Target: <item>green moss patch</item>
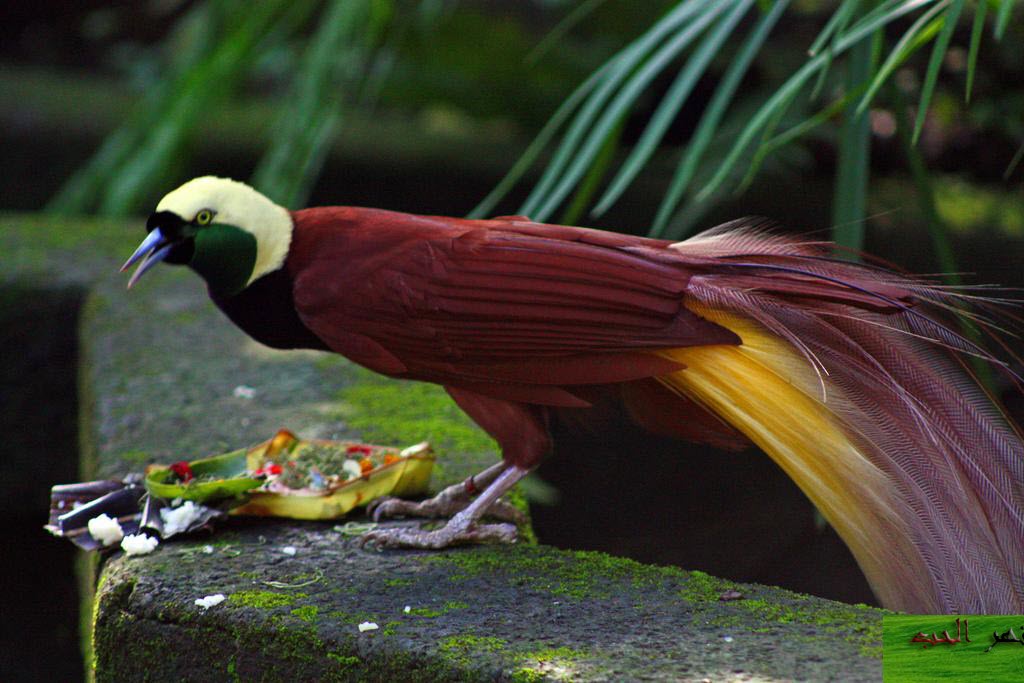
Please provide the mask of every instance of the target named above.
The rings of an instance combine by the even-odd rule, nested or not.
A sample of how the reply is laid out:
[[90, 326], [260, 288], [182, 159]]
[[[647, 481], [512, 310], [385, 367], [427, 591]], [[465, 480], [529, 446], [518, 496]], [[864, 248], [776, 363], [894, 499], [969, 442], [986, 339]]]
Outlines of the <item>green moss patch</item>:
[[325, 656], [336, 663], [344, 669], [359, 666], [361, 662], [360, 658], [356, 656], [338, 654], [338, 653], [329, 652]]
[[[860, 654], [881, 659], [882, 629], [882, 619], [865, 619], [865, 605], [843, 605], [839, 603], [823, 603], [808, 596], [793, 594], [791, 600], [786, 601], [773, 594], [773, 599], [743, 599], [727, 603], [736, 611], [731, 615], [720, 615], [711, 619], [711, 623], [722, 628], [734, 628], [741, 627], [751, 632], [768, 632], [787, 624], [797, 623], [812, 626], [822, 633], [860, 647]], [[750, 627], [751, 623], [760, 624], [756, 627]]]
[[320, 609], [313, 605], [307, 605], [292, 610], [291, 614], [304, 621], [312, 623], [316, 618]]
[[485, 574], [506, 576], [512, 585], [535, 589], [576, 600], [608, 598], [618, 590], [620, 582], [626, 581], [634, 588], [653, 587], [668, 580], [681, 581], [688, 575], [685, 571], [669, 567], [655, 567], [593, 551], [560, 552], [552, 549], [538, 546], [528, 552], [506, 547], [492, 547], [453, 552], [425, 557], [422, 561], [450, 565], [449, 580], [460, 581]]
[[467, 609], [470, 604], [459, 601], [448, 601], [439, 608], [429, 608], [425, 607], [411, 608], [408, 614], [414, 616], [430, 618], [434, 618], [439, 617], [453, 610]]
[[718, 603], [720, 597], [725, 591], [736, 589], [736, 584], [725, 580], [714, 577], [700, 571], [690, 571], [685, 584], [678, 594], [681, 598], [695, 608], [699, 608], [710, 603]]
[[566, 647], [545, 648], [534, 651], [515, 654], [517, 664], [512, 673], [512, 681], [519, 683], [531, 683], [538, 681], [549, 680], [553, 677], [571, 679], [571, 664], [587, 655], [583, 651]]
[[470, 634], [455, 636], [444, 637], [439, 643], [438, 650], [443, 659], [455, 665], [464, 666], [469, 662], [471, 654], [489, 653], [504, 650], [507, 644], [506, 639], [488, 636], [479, 636]]
[[292, 605], [299, 598], [307, 597], [306, 594], [290, 594], [267, 591], [253, 590], [235, 592], [228, 597], [228, 602], [233, 605], [266, 609]]
[[[398, 382], [380, 376], [363, 369], [355, 369], [356, 383], [340, 392], [342, 415], [351, 428], [359, 432], [366, 441], [388, 445], [409, 445], [427, 440], [439, 451], [467, 454], [493, 453], [497, 451], [496, 443], [468, 418], [440, 386], [421, 382]], [[335, 362], [332, 358], [320, 362]]]

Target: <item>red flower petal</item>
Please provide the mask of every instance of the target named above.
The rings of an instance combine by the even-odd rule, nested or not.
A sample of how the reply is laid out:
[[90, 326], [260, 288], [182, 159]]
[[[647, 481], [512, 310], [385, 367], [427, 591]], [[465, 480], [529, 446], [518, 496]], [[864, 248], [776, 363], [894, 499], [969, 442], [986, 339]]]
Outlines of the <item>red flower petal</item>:
[[180, 461], [170, 465], [169, 469], [177, 475], [179, 479], [186, 483], [194, 478], [194, 475], [188, 462], [186, 461]]

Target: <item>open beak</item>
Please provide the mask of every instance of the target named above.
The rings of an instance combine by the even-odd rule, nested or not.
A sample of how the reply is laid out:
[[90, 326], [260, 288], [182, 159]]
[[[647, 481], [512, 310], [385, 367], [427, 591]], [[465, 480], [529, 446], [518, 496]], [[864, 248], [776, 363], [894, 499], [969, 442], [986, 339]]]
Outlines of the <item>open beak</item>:
[[123, 272], [142, 259], [141, 265], [135, 270], [126, 287], [131, 288], [147, 271], [166, 257], [175, 244], [165, 237], [159, 228], [154, 228], [135, 251], [122, 266], [119, 271]]

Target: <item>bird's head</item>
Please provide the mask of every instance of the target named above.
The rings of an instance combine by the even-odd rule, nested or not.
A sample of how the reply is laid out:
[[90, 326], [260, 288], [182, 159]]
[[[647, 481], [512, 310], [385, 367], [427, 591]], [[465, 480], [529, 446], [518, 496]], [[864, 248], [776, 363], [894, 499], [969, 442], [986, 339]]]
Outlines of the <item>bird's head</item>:
[[187, 264], [205, 278], [212, 293], [224, 296], [236, 294], [258, 278], [281, 267], [288, 253], [293, 225], [289, 212], [244, 183], [224, 178], [206, 176], [191, 180], [165, 196], [147, 220], [148, 235], [122, 267], [122, 272], [138, 261], [142, 262], [129, 281], [129, 288], [156, 263]]

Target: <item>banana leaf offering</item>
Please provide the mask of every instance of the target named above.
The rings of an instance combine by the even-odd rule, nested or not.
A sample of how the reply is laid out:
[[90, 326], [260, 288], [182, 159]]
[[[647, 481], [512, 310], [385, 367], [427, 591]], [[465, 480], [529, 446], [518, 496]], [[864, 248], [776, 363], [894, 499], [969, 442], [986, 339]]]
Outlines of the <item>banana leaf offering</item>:
[[388, 495], [408, 497], [426, 493], [435, 457], [428, 442], [401, 449], [351, 441], [303, 440], [284, 428], [271, 439], [254, 446], [196, 460], [149, 466], [143, 475], [133, 474], [121, 480], [109, 480], [54, 486], [51, 491], [51, 511], [47, 530], [87, 550], [104, 549], [119, 542], [128, 554], [151, 552], [157, 541], [137, 551], [130, 549], [151, 538], [164, 538], [210, 526], [212, 522], [230, 515], [267, 516], [307, 520], [333, 520], [376, 498]]
[[426, 442], [402, 450], [348, 441], [302, 440], [287, 430], [280, 430], [272, 439], [247, 449], [169, 466], [149, 466], [143, 483], [151, 495], [167, 500], [183, 499], [210, 506], [230, 506], [230, 514], [317, 520], [334, 519], [383, 495], [412, 496], [426, 492], [435, 456]]

